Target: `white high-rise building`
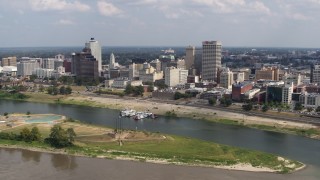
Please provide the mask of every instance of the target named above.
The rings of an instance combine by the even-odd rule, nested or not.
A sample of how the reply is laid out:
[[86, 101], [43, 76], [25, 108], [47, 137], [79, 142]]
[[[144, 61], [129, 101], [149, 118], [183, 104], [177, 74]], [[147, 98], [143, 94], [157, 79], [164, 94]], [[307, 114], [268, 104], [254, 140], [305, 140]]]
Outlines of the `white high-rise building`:
[[293, 87], [293, 83], [289, 84], [286, 84], [282, 89], [282, 103], [285, 104], [291, 104], [292, 102]]
[[206, 81], [216, 81], [217, 79], [217, 74], [218, 68], [222, 67], [221, 66], [221, 56], [222, 46], [221, 42], [217, 41], [204, 41], [202, 44], [203, 49], [202, 58], [202, 79]]
[[167, 67], [165, 70], [165, 84], [170, 87], [173, 87], [179, 84], [179, 72], [180, 70], [174, 67]]
[[110, 56], [109, 69], [111, 69], [115, 67], [115, 57], [113, 53], [112, 52]]
[[35, 60], [31, 60], [29, 61], [22, 61], [17, 64], [17, 75], [20, 76], [28, 76], [32, 75], [32, 71], [36, 69], [37, 68], [39, 68], [39, 63]]
[[91, 49], [91, 53], [95, 58], [98, 62], [98, 66], [99, 76], [100, 76], [102, 69], [102, 56], [101, 47], [98, 41], [97, 41], [93, 38], [92, 37], [90, 41], [85, 43], [85, 47]]
[[178, 85], [179, 84], [183, 84], [187, 83], [188, 70], [181, 69], [173, 67], [167, 67], [165, 70], [165, 84], [170, 87], [174, 87]]
[[232, 89], [233, 79], [233, 72], [229, 70], [231, 69], [228, 68], [224, 68], [220, 74], [220, 86], [225, 88], [228, 89]]

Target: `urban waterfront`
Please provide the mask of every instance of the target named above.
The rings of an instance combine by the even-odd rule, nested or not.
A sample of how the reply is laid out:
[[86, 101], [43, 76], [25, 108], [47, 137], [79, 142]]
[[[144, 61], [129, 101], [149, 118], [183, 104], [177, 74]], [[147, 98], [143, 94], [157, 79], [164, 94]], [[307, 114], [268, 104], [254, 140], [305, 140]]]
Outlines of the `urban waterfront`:
[[[308, 165], [308, 168], [296, 174], [300, 175], [307, 171], [308, 177], [315, 179], [320, 179], [320, 163], [318, 160], [320, 159], [320, 155], [318, 151], [320, 148], [320, 141], [302, 137], [284, 134], [263, 131], [237, 126], [219, 124], [210, 122], [185, 118], [167, 118], [161, 117], [155, 120], [147, 119], [143, 121], [137, 121], [127, 118], [122, 119], [124, 128], [142, 130], [187, 136], [191, 137], [215, 142], [230, 145], [263, 151], [281, 155], [296, 160], [298, 160]], [[53, 113], [68, 116], [88, 123], [113, 127], [117, 118], [119, 118], [119, 111], [115, 110], [70, 105], [48, 104], [24, 102], [5, 100], [1, 100], [0, 105], [1, 113], [6, 112], [10, 113], [15, 112], [19, 112], [24, 113], [29, 110], [32, 113]], [[122, 172], [121, 170], [113, 172], [116, 174]]]

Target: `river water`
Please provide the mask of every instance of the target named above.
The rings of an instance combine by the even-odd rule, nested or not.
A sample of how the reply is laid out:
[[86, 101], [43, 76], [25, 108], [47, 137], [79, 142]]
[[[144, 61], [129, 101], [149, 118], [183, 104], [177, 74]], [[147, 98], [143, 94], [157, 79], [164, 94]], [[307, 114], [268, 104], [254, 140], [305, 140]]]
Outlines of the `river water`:
[[[73, 177], [85, 177], [90, 174], [96, 174], [98, 175], [83, 179], [104, 179], [98, 174], [110, 175], [111, 179], [179, 179], [195, 179], [198, 175], [200, 179], [212, 179], [212, 173], [221, 174], [224, 179], [239, 179], [241, 174], [241, 179], [255, 179], [263, 174], [219, 170], [208, 168], [196, 168], [158, 165], [153, 165], [141, 163], [92, 159], [48, 154], [17, 150], [6, 150], [2, 149], [0, 152], [0, 179], [10, 179], [9, 177], [16, 179], [29, 171], [20, 169], [36, 168], [37, 172], [47, 178], [45, 171], [40, 169], [47, 168], [54, 173], [53, 177], [64, 177], [61, 179], [76, 179]], [[291, 175], [276, 175], [268, 174], [263, 178], [278, 179], [287, 178], [291, 179], [295, 177], [306, 180], [320, 179], [320, 141], [297, 136], [258, 130], [238, 126], [226, 125], [203, 121], [184, 118], [169, 118], [161, 117], [155, 120], [147, 119], [137, 122], [127, 118], [121, 118], [122, 123], [124, 128], [143, 130], [187, 136], [229, 145], [258, 150], [277, 154], [306, 163], [309, 167], [305, 170]], [[114, 127], [119, 114], [116, 110], [68, 105], [46, 104], [0, 100], [0, 113], [9, 112], [18, 112], [25, 113], [29, 111], [32, 113], [53, 113], [63, 115], [89, 123]], [[55, 164], [61, 164], [62, 168], [66, 166], [65, 158], [69, 162], [68, 166], [61, 171], [61, 167], [56, 168]], [[135, 167], [125, 172], [122, 166], [130, 166]], [[111, 172], [100, 169], [104, 166], [113, 169]], [[138, 175], [132, 178], [130, 172]], [[23, 157], [26, 154], [32, 154], [27, 158]], [[116, 164], [120, 169], [115, 168], [112, 164]], [[162, 176], [162, 174], [172, 174], [169, 176]], [[143, 168], [149, 169], [147, 174]], [[99, 166], [89, 164], [104, 164]], [[179, 174], [185, 172], [185, 177]], [[144, 172], [144, 173], [136, 173], [131, 171]], [[149, 176], [154, 176], [154, 178], [146, 178]], [[33, 179], [31, 178], [21, 178], [24, 179]]]

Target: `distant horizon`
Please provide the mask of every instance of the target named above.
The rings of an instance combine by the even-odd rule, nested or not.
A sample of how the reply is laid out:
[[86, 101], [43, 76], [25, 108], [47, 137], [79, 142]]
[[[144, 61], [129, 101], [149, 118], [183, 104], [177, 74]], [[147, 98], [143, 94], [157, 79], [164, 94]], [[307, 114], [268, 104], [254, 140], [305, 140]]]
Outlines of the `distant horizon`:
[[[100, 46], [103, 48], [111, 47], [114, 48], [163, 48], [185, 48], [189, 46], [191, 46], [189, 45], [184, 45], [186, 46], [180, 45], [171, 46], [169, 45], [149, 45], [151, 46], [145, 45], [121, 45], [113, 46], [110, 45], [106, 46]], [[223, 48], [241, 48], [245, 49], [249, 48], [256, 49], [254, 48], [261, 49], [265, 48], [274, 49], [319, 49], [320, 51], [320, 47], [316, 48], [317, 47], [298, 47], [274, 46], [275, 47], [269, 46], [224, 46], [222, 45]], [[74, 45], [76, 46], [14, 46], [4, 47], [0, 47], [0, 49], [19, 48], [84, 48], [84, 46]], [[200, 46], [195, 46], [196, 48], [201, 48], [201, 44]], [[194, 46], [195, 45], [191, 45], [192, 46]]]

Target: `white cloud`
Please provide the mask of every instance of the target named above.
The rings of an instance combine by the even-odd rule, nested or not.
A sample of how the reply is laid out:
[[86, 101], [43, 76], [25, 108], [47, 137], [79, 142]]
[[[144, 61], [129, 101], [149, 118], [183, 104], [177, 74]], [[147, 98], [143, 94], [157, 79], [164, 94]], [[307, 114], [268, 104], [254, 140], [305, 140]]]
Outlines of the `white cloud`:
[[116, 16], [122, 14], [123, 12], [122, 10], [118, 8], [114, 5], [111, 3], [109, 3], [105, 1], [98, 1], [97, 3], [98, 9], [100, 13], [101, 14], [105, 16]]
[[29, 2], [31, 6], [32, 9], [36, 11], [46, 11], [51, 10], [66, 11], [64, 10], [73, 11], [78, 11], [83, 12], [88, 11], [91, 9], [89, 5], [82, 3], [78, 1], [59, 0], [29, 0]]
[[66, 19], [61, 19], [55, 24], [64, 25], [73, 25], [76, 23], [74, 21]]
[[257, 13], [270, 15], [271, 13], [270, 9], [262, 2], [260, 1], [256, 1], [236, 0], [223, 0], [225, 1], [217, 0], [191, 0], [194, 4], [199, 5], [201, 5], [205, 7], [209, 7], [211, 9], [216, 13], [239, 13], [244, 12], [253, 14], [253, 15]]

